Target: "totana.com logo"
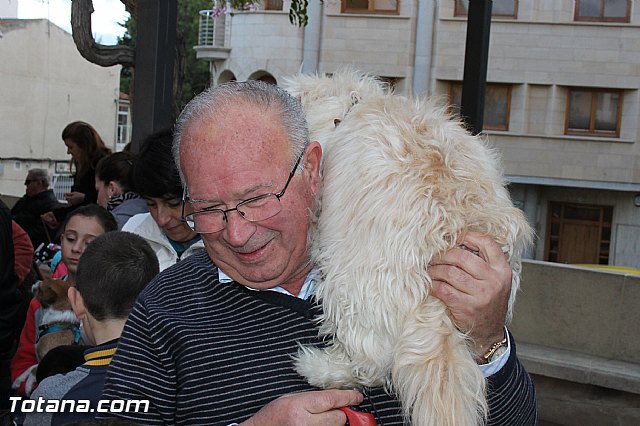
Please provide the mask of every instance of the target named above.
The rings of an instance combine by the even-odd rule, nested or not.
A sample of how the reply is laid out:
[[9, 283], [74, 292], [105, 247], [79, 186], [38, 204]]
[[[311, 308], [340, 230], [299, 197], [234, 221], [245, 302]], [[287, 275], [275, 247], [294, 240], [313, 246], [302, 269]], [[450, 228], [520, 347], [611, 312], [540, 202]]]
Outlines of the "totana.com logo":
[[100, 400], [95, 406], [91, 404], [91, 400], [48, 400], [40, 397], [36, 400], [30, 399], [24, 399], [20, 397], [10, 397], [11, 407], [11, 412], [34, 413], [60, 413], [64, 412], [73, 413], [94, 413], [92, 412], [103, 413], [136, 412], [148, 412], [149, 408], [149, 400]]

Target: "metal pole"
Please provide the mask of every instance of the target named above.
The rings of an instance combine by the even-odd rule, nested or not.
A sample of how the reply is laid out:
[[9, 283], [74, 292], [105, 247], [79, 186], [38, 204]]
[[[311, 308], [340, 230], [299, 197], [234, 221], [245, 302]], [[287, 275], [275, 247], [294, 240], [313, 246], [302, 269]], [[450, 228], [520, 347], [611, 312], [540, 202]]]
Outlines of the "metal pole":
[[483, 127], [483, 118], [488, 56], [492, 4], [492, 0], [469, 0], [467, 31], [461, 106], [461, 114], [466, 123], [468, 128], [474, 135], [480, 133]]
[[137, 0], [137, 26], [136, 55], [134, 75], [134, 96], [132, 110], [132, 152], [138, 152], [141, 141], [150, 134], [158, 130], [171, 126], [174, 120], [173, 107], [173, 93], [176, 40], [177, 16], [177, 0]]

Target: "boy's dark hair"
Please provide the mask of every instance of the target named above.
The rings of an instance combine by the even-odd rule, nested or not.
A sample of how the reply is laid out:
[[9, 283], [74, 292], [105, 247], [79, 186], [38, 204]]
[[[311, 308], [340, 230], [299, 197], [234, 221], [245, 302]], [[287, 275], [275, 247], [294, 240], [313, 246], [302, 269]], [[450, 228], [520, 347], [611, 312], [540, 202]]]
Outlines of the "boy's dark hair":
[[182, 186], [178, 171], [172, 155], [173, 133], [171, 129], [164, 129], [149, 136], [144, 140], [141, 148], [136, 157], [131, 173], [131, 180], [134, 191], [144, 197], [165, 198], [165, 199], [178, 198], [182, 197]]
[[132, 190], [132, 186], [130, 182], [130, 174], [135, 156], [130, 152], [123, 151], [114, 153], [101, 159], [96, 166], [96, 178], [105, 184], [113, 181], [119, 184], [123, 192], [128, 192]]
[[101, 225], [105, 233], [118, 230], [117, 223], [113, 215], [104, 208], [95, 204], [91, 204], [82, 206], [75, 209], [68, 213], [62, 226], [60, 231], [64, 232], [68, 223], [72, 217], [76, 216], [91, 217], [96, 219]]
[[99, 236], [88, 245], [81, 257], [78, 266], [76, 281], [76, 288], [82, 296], [87, 310], [96, 320], [101, 321], [108, 319], [126, 319], [130, 312], [139, 294], [144, 288], [159, 272], [159, 267], [157, 258], [150, 246], [141, 236], [126, 232], [111, 232]]

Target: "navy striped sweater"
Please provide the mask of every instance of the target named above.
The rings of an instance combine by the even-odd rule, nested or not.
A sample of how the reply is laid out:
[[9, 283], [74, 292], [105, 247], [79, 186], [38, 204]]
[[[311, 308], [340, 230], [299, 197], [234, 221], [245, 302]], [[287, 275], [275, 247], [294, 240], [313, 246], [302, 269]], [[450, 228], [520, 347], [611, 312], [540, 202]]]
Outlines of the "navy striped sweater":
[[[218, 282], [217, 270], [204, 250], [162, 272], [142, 293], [127, 322], [116, 353], [107, 374], [103, 398], [146, 399], [151, 401], [149, 413], [115, 413], [142, 424], [225, 425], [246, 420], [269, 402], [284, 394], [315, 390], [293, 370], [291, 356], [296, 353], [299, 344], [318, 344], [317, 327], [313, 322], [314, 308], [310, 302], [274, 292], [255, 292], [235, 283], [222, 284]], [[517, 359], [514, 346], [509, 361], [503, 369], [489, 379], [490, 425], [535, 425], [535, 395], [532, 381]], [[373, 405], [384, 425], [402, 425], [403, 419], [398, 401], [380, 389], [372, 389], [362, 408], [371, 411]]]

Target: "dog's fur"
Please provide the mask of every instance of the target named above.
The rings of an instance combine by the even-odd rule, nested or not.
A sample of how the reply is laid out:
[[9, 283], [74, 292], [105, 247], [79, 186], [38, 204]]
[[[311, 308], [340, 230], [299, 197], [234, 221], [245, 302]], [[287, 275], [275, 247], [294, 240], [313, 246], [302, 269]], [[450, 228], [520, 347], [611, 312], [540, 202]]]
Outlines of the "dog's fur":
[[[36, 288], [35, 297], [40, 303], [42, 307], [42, 319], [40, 323], [40, 327], [45, 326], [60, 325], [64, 327], [79, 326], [79, 321], [73, 311], [67, 295], [70, 283], [61, 280], [53, 279], [44, 279]], [[42, 360], [49, 351], [56, 347], [64, 345], [72, 345], [75, 341], [75, 332], [70, 329], [64, 329], [64, 330], [48, 333], [41, 335], [36, 345], [36, 351], [38, 360]]]
[[453, 426], [483, 424], [487, 414], [484, 378], [473, 357], [469, 337], [457, 329], [442, 302], [429, 294], [430, 284], [427, 267], [433, 257], [456, 246], [468, 231], [476, 231], [490, 236], [501, 245], [513, 270], [510, 310], [519, 285], [522, 253], [532, 237], [532, 231], [521, 211], [513, 206], [504, 184], [496, 154], [481, 138], [472, 136], [442, 108], [427, 100], [412, 99], [388, 93], [381, 82], [354, 71], [346, 70], [334, 74], [333, 78], [301, 75], [288, 79], [284, 86], [302, 102], [311, 131], [311, 139], [319, 141], [323, 148], [321, 207], [312, 246], [312, 256], [323, 277], [315, 292], [323, 307], [320, 332], [329, 342], [325, 349], [303, 347], [296, 360], [296, 369], [312, 384], [323, 388], [365, 386], [384, 386], [398, 394], [407, 417], [414, 425]]

